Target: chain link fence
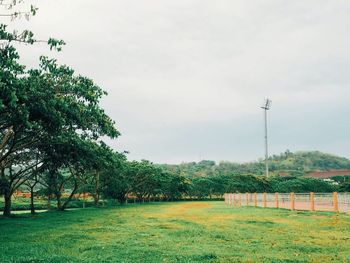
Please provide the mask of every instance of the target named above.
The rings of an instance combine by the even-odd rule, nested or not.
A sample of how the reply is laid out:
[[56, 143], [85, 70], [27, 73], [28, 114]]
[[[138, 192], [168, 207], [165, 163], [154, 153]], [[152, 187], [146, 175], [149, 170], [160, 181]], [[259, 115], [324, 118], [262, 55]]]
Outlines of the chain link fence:
[[316, 193], [310, 192], [312, 193], [227, 193], [224, 195], [226, 204], [230, 206], [250, 206], [276, 208], [282, 208], [294, 210], [319, 211], [329, 211], [350, 213], [350, 193]]

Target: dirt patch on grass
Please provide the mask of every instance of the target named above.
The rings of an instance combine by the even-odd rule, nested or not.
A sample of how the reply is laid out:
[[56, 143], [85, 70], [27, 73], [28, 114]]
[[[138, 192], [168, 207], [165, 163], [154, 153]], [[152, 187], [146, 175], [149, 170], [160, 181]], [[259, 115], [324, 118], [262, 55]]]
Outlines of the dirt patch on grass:
[[147, 218], [152, 217], [162, 218], [166, 218], [181, 217], [186, 216], [191, 213], [201, 213], [200, 209], [206, 209], [211, 207], [212, 206], [206, 203], [181, 203], [179, 204], [173, 205], [164, 209], [162, 212], [158, 213], [144, 213], [143, 216]]
[[[184, 222], [193, 223], [197, 224], [209, 229], [211, 228], [224, 227], [227, 223], [227, 221], [241, 219], [240, 215], [212, 213], [214, 212], [206, 209], [211, 209], [213, 205], [206, 203], [180, 203], [166, 208], [160, 212], [156, 213], [144, 213], [142, 217], [149, 218], [157, 218], [163, 220], [169, 220], [176, 224], [176, 222], [180, 225], [184, 225]], [[204, 212], [203, 210], [208, 210]]]
[[208, 208], [213, 206], [206, 203], [187, 203], [185, 204], [181, 204], [182, 207], [189, 208]]

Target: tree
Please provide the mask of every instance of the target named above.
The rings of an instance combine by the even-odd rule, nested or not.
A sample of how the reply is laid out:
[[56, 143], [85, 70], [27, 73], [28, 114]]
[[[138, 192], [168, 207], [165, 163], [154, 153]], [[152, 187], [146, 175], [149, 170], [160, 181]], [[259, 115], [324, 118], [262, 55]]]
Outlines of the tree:
[[[60, 210], [64, 210], [74, 195], [82, 185], [87, 184], [89, 181], [92, 185], [92, 191], [95, 201], [95, 205], [98, 205], [100, 189], [98, 175], [102, 168], [106, 169], [109, 155], [112, 151], [103, 143], [98, 143], [90, 139], [81, 138], [78, 134], [72, 135], [72, 134], [64, 140], [60, 138], [57, 144], [46, 144], [44, 152], [46, 153], [45, 165], [48, 172], [46, 181], [46, 185], [56, 197], [57, 201], [57, 208]], [[64, 203], [61, 203], [62, 190], [68, 188], [72, 189], [69, 196]]]
[[268, 182], [265, 177], [261, 177], [252, 175], [238, 175], [236, 176], [230, 176], [228, 182], [227, 189], [226, 187], [226, 192], [264, 192], [269, 191], [270, 187]]
[[212, 181], [210, 178], [202, 177], [192, 178], [192, 183], [190, 187], [190, 196], [193, 196], [197, 198], [198, 199], [202, 199], [207, 197], [210, 195], [210, 191], [212, 187]]
[[332, 192], [335, 190], [335, 186], [325, 181], [319, 179], [311, 178], [294, 178], [292, 177], [288, 178], [284, 178], [279, 177], [275, 178], [271, 178], [271, 185], [272, 191], [277, 192], [287, 193], [292, 192], [328, 192]]
[[102, 193], [105, 198], [117, 200], [120, 204], [124, 204], [126, 201], [126, 195], [130, 192], [131, 188], [129, 173], [130, 165], [127, 161], [125, 155], [121, 153], [116, 152], [112, 152], [109, 156], [109, 160], [101, 171], [100, 182], [100, 188]]
[[[16, 189], [27, 180], [34, 163], [30, 159], [26, 157], [31, 151], [35, 150], [34, 144], [38, 142], [41, 134], [38, 122], [31, 120], [31, 113], [28, 109], [28, 105], [33, 101], [28, 100], [31, 90], [28, 90], [26, 78], [25, 66], [18, 63], [19, 56], [13, 45], [14, 42], [32, 44], [36, 42], [33, 33], [27, 30], [9, 32], [5, 24], [1, 23], [0, 26], [0, 170], [1, 192], [3, 192], [5, 199], [5, 204], [4, 215], [10, 215], [11, 201], [11, 196]], [[37, 9], [32, 6], [28, 12], [12, 12], [11, 8], [15, 6], [19, 1], [13, 1], [0, 1], [0, 8], [5, 7], [6, 13], [0, 14], [0, 16], [5, 17], [16, 18], [24, 16], [28, 19], [31, 15], [35, 15]], [[64, 42], [53, 39], [49, 39], [47, 42], [51, 48], [55, 48], [60, 49]]]
[[129, 163], [128, 176], [130, 176], [131, 191], [138, 197], [138, 199], [144, 202], [145, 198], [149, 198], [153, 195], [159, 194], [160, 185], [159, 176], [160, 172], [161, 174], [161, 169], [157, 167], [150, 162], [145, 160], [140, 161], [142, 162], [133, 161]]
[[181, 198], [182, 196], [183, 195], [187, 193], [189, 189], [189, 181], [183, 176], [168, 172], [169, 171], [163, 171], [159, 174], [160, 186], [160, 191], [162, 195], [164, 195], [165, 199], [169, 201], [170, 200], [172, 201]]
[[350, 192], [350, 183], [349, 181], [345, 181], [347, 182], [343, 182], [339, 187], [339, 190], [343, 192]]
[[[1, 156], [0, 168], [2, 181], [7, 181], [8, 190], [5, 194], [7, 208], [5, 214], [9, 216], [10, 198], [16, 188], [26, 180], [27, 173], [33, 167], [29, 159], [27, 165], [21, 160], [24, 168], [16, 171], [12, 169], [11, 173], [5, 171], [8, 167], [19, 166], [19, 156], [24, 156], [29, 152], [34, 151], [45, 152], [45, 162], [55, 163], [52, 175], [57, 177], [60, 166], [67, 168], [72, 173], [81, 173], [81, 166], [77, 167], [83, 160], [80, 156], [66, 155], [73, 144], [78, 150], [83, 150], [85, 154], [89, 153], [85, 145], [95, 142], [102, 136], [117, 137], [120, 133], [114, 128], [114, 123], [104, 112], [98, 104], [101, 97], [107, 93], [94, 84], [92, 80], [82, 76], [76, 76], [73, 70], [66, 66], [59, 66], [56, 61], [41, 57], [40, 68], [27, 71], [27, 75], [16, 79], [18, 83], [18, 94], [13, 95], [13, 99], [6, 100], [7, 107], [3, 107], [1, 118], [3, 125], [3, 132], [11, 128], [11, 134]], [[73, 165], [72, 160], [80, 160]], [[68, 167], [69, 157], [72, 166]], [[68, 179], [78, 178], [74, 175]], [[74, 185], [78, 181], [74, 179]], [[91, 164], [86, 161], [86, 165]]]

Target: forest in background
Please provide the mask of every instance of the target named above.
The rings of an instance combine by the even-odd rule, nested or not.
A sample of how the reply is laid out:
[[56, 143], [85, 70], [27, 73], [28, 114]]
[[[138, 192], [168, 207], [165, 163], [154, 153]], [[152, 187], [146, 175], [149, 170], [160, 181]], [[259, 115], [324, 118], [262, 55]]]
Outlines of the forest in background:
[[[293, 153], [287, 150], [279, 155], [272, 155], [269, 159], [269, 169], [272, 176], [280, 175], [280, 173], [288, 173], [288, 175], [297, 177], [306, 175], [307, 173], [315, 171], [324, 171], [335, 170], [350, 169], [350, 160], [346, 158], [317, 151], [301, 151]], [[203, 161], [177, 164], [160, 164], [161, 167], [177, 174], [191, 178], [202, 177], [208, 177], [221, 175], [264, 175], [265, 168], [265, 164], [264, 160], [259, 160], [254, 162], [240, 163], [224, 161], [217, 163], [210, 160], [201, 160]]]

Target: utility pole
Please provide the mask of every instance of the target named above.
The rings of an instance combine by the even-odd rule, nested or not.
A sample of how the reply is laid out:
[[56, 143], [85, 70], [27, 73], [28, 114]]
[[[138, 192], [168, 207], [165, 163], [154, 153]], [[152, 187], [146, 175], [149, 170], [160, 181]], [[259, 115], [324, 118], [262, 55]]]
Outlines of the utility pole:
[[273, 102], [269, 99], [266, 99], [264, 105], [261, 107], [264, 111], [264, 122], [265, 138], [264, 136], [265, 142], [265, 176], [268, 177], [269, 175], [268, 158], [268, 143], [267, 126], [267, 112], [270, 108], [271, 106], [271, 102]]

